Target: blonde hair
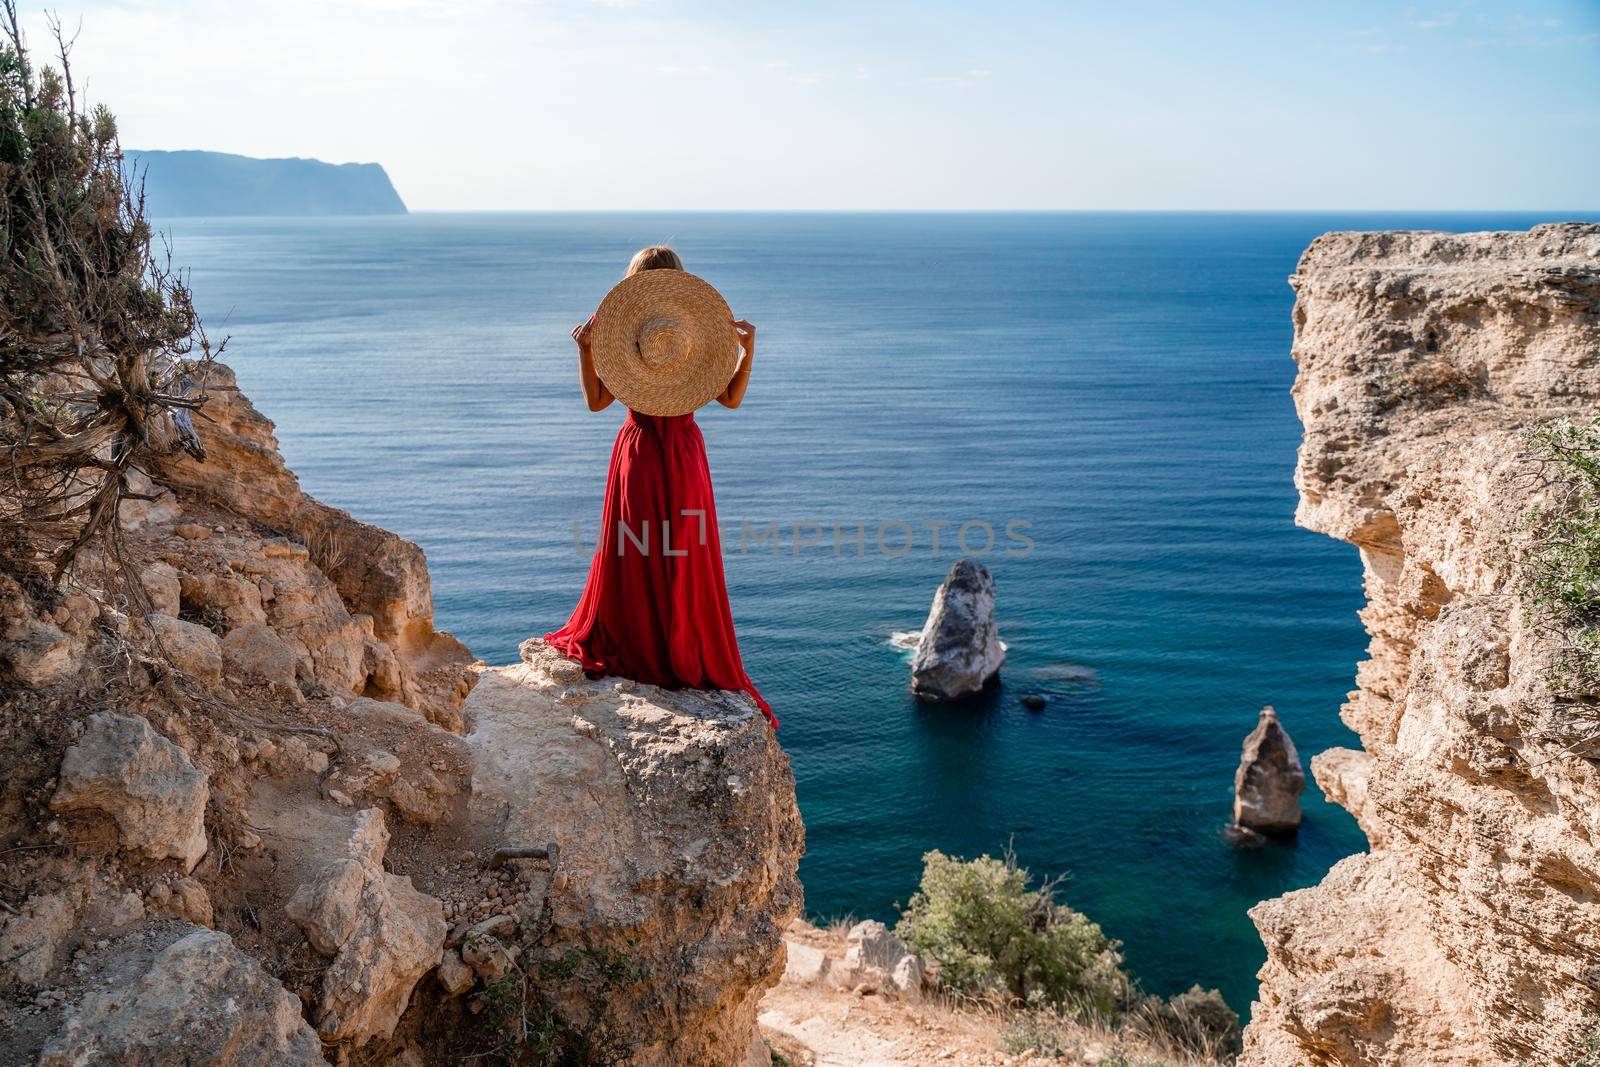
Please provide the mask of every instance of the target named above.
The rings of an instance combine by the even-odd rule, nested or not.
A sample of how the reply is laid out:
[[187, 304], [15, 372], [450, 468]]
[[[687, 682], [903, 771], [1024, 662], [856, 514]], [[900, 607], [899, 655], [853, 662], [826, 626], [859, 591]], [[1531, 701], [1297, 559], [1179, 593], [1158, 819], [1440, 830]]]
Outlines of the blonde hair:
[[664, 245], [657, 245], [643, 248], [633, 256], [626, 271], [625, 277], [630, 277], [645, 270], [656, 269], [667, 269], [684, 270], [682, 260], [674, 250]]

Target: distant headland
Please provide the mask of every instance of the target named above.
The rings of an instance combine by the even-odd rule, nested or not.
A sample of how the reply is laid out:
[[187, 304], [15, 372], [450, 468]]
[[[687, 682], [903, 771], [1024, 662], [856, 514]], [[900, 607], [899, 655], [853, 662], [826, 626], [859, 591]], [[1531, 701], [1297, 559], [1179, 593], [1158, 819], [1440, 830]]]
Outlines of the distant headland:
[[297, 158], [262, 159], [210, 151], [128, 151], [124, 154], [130, 173], [143, 176], [147, 214], [152, 217], [268, 215], [276, 216], [406, 214], [407, 209], [380, 163], [332, 164], [313, 159]]

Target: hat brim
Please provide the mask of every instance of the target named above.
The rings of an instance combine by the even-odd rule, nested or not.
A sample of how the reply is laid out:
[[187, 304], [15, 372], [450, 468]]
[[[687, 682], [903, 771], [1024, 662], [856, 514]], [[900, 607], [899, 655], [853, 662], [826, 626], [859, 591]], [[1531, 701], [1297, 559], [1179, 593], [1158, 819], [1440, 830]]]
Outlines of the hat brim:
[[[608, 293], [597, 310], [589, 341], [596, 372], [606, 388], [629, 408], [649, 416], [683, 415], [705, 405], [724, 391], [738, 364], [739, 340], [728, 304], [711, 284], [685, 271], [651, 268], [623, 280]], [[638, 340], [645, 325], [667, 319], [688, 337], [687, 355], [670, 366], [652, 366], [640, 356]]]

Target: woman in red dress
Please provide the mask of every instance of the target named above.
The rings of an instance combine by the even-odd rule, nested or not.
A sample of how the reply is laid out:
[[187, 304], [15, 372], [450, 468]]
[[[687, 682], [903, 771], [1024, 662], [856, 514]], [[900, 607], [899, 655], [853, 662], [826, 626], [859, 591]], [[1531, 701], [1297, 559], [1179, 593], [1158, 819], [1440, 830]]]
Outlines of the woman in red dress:
[[[544, 637], [553, 648], [581, 664], [592, 675], [615, 675], [669, 688], [725, 689], [748, 692], [775, 729], [778, 722], [742, 667], [725, 585], [713, 492], [702, 435], [690, 410], [680, 414], [649, 415], [630, 408], [612, 452], [596, 549], [582, 596], [566, 625]], [[589, 409], [598, 412], [617, 399], [599, 375], [591, 345], [597, 318], [607, 314], [604, 302], [599, 313], [571, 332], [579, 348], [580, 377]], [[755, 344], [755, 326], [727, 315], [742, 353], [727, 385], [713, 398], [729, 408], [738, 408], [747, 390]], [[641, 250], [629, 264], [627, 279], [647, 270], [683, 271], [682, 261], [672, 249], [658, 246]], [[647, 331], [663, 320], [652, 319], [642, 327]]]

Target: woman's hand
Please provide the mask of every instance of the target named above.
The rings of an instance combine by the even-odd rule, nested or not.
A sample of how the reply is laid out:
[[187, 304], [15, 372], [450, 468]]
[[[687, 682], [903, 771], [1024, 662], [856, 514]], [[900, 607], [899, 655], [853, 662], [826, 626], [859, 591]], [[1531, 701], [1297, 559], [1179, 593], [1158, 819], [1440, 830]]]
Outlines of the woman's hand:
[[732, 320], [741, 346], [747, 354], [753, 354], [755, 344], [756, 326], [745, 320]]
[[573, 328], [570, 334], [581, 350], [587, 351], [589, 347], [589, 339], [595, 318], [591, 317], [591, 319]]

